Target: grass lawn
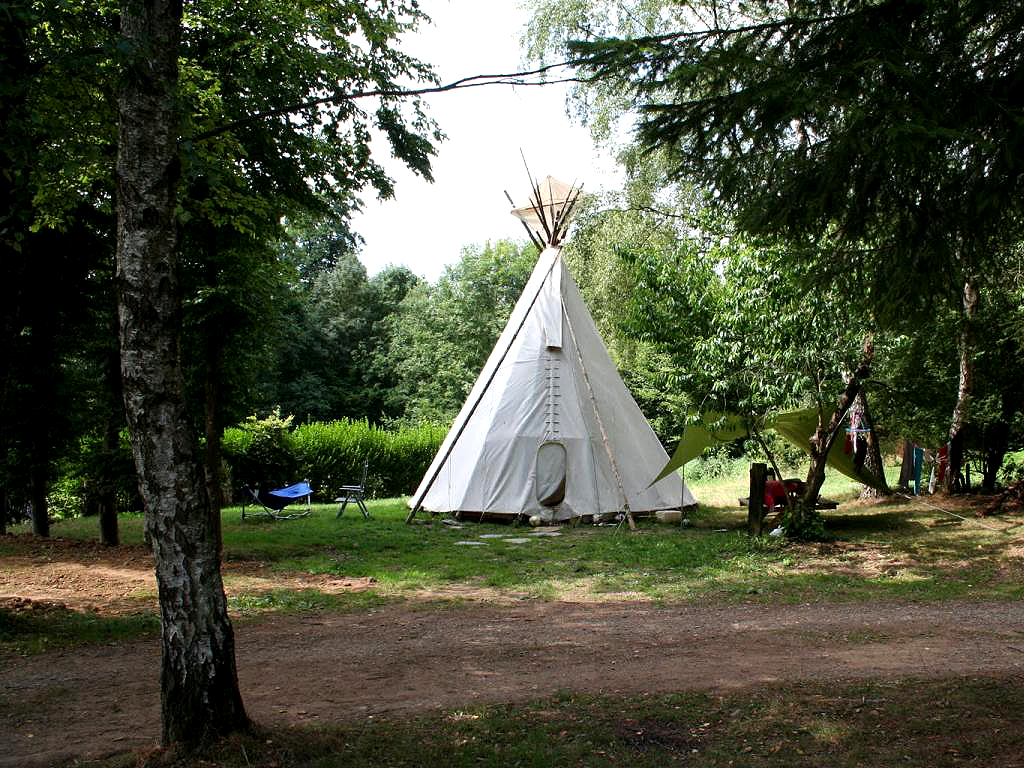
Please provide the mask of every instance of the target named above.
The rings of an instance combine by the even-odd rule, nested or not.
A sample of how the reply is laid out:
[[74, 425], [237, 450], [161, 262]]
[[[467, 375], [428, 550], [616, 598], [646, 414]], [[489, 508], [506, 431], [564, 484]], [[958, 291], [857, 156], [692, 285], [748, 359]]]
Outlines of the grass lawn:
[[[744, 479], [734, 478], [692, 488], [703, 506], [690, 516], [691, 528], [642, 520], [636, 533], [610, 526], [562, 526], [555, 536], [535, 536], [530, 528], [491, 523], [450, 526], [428, 517], [406, 526], [407, 509], [402, 499], [370, 501], [371, 520], [349, 513], [337, 520], [334, 505], [316, 505], [309, 517], [285, 521], [249, 516], [242, 521], [238, 507], [224, 510], [222, 517], [226, 585], [242, 587], [250, 570], [286, 576], [358, 580], [365, 588], [355, 597], [325, 596], [301, 585], [233, 597], [233, 608], [242, 615], [272, 610], [299, 611], [334, 605], [348, 609], [373, 604], [373, 598], [499, 596], [584, 600], [752, 600], [774, 602], [898, 599], [930, 600], [968, 597], [1017, 599], [1024, 596], [1020, 543], [1024, 533], [1021, 514], [977, 520], [961, 500], [896, 498], [876, 503], [852, 502], [857, 487], [844, 479], [829, 481], [824, 495], [843, 502], [838, 510], [824, 512], [829, 542], [797, 545], [773, 537], [749, 538], [744, 531], [745, 511], [736, 504]], [[96, 520], [80, 518], [53, 524], [53, 536], [87, 540], [96, 538]], [[142, 520], [136, 516], [120, 520], [124, 543], [142, 545]], [[0, 541], [0, 556], [17, 552], [22, 536]], [[969, 519], [962, 521], [929, 504], [946, 507]]]
[[312, 729], [270, 728], [231, 738], [199, 756], [180, 758], [162, 752], [138, 763], [137, 756], [101, 763], [110, 768], [210, 765], [238, 768], [298, 766], [317, 768], [448, 766], [453, 768], [589, 766], [748, 766], [753, 768], [895, 766], [930, 768], [942, 766], [1019, 766], [1024, 747], [1019, 715], [1024, 711], [1024, 688], [1012, 681], [976, 678], [952, 681], [900, 680], [842, 685], [799, 684], [723, 693], [618, 698], [565, 695], [518, 705], [470, 709], [397, 720], [368, 720], [360, 724]]

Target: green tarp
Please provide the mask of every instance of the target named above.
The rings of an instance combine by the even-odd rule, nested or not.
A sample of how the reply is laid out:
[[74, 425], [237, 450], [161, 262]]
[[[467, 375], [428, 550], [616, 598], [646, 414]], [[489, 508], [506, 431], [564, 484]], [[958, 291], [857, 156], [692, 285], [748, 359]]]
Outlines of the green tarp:
[[698, 456], [712, 444], [729, 442], [748, 435], [748, 429], [743, 419], [735, 414], [719, 414], [709, 413], [700, 417], [702, 421], [686, 426], [682, 437], [669, 462], [652, 482], [652, 485]]
[[[728, 442], [749, 435], [749, 430], [743, 418], [734, 414], [704, 414], [697, 423], [686, 426], [683, 436], [669, 462], [651, 484], [679, 469], [691, 460], [697, 457], [707, 448], [717, 443]], [[815, 408], [773, 414], [767, 418], [763, 428], [774, 430], [803, 451], [810, 453], [810, 439], [817, 427], [818, 414]], [[858, 470], [851, 455], [845, 452], [842, 440], [837, 440], [827, 459], [827, 465], [855, 481], [874, 487], [880, 487], [880, 481], [865, 469]]]
[[[770, 427], [794, 445], [809, 454], [810, 450], [810, 438], [818, 426], [818, 411], [812, 408], [803, 410], [780, 413], [773, 416]], [[856, 467], [852, 455], [844, 451], [844, 434], [842, 431], [829, 453], [825, 464], [855, 481], [876, 488], [882, 487], [879, 479], [865, 469]]]

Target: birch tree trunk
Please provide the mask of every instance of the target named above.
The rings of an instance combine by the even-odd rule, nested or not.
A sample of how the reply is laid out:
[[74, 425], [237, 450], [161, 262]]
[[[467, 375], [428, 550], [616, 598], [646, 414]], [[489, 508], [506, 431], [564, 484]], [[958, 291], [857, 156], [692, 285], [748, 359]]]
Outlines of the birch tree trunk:
[[123, 0], [121, 10], [122, 33], [130, 52], [119, 100], [118, 203], [118, 256], [117, 273], [123, 390], [148, 530], [154, 552], [162, 622], [161, 706], [163, 744], [194, 745], [248, 725], [238, 687], [233, 632], [228, 616], [220, 570], [219, 551], [197, 443], [186, 414], [182, 371], [179, 358], [181, 299], [177, 273], [175, 213], [178, 166], [177, 60], [182, 14], [181, 0]]
[[964, 429], [968, 422], [970, 401], [974, 385], [973, 359], [975, 343], [974, 324], [978, 309], [979, 293], [973, 276], [968, 276], [964, 284], [962, 324], [959, 341], [960, 364], [957, 401], [953, 412], [949, 434], [949, 464], [945, 480], [945, 489], [948, 494], [961, 490], [961, 472], [964, 461]]

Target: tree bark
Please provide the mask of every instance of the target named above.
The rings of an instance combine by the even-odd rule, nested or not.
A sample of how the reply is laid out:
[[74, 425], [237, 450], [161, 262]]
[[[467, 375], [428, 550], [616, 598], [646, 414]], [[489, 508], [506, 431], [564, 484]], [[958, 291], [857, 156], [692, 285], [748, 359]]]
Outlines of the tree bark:
[[748, 534], [752, 536], [760, 536], [765, 515], [764, 508], [764, 500], [767, 472], [767, 465], [763, 463], [753, 463], [750, 468], [749, 479], [748, 512]]
[[810, 450], [811, 462], [809, 467], [804, 495], [794, 514], [808, 520], [812, 515], [824, 481], [826, 461], [841, 426], [843, 420], [866, 379], [870, 376], [873, 359], [873, 339], [869, 334], [863, 344], [860, 362], [857, 369], [850, 375], [843, 391], [837, 401], [828, 422], [824, 424], [823, 413], [819, 418], [819, 423], [810, 441]]
[[114, 420], [112, 414], [108, 414], [101, 443], [101, 451], [102, 457], [98, 487], [98, 512], [101, 543], [107, 546], [117, 546], [119, 542], [118, 517], [113, 464], [119, 442], [117, 424]]
[[118, 292], [123, 390], [146, 519], [154, 553], [162, 622], [162, 743], [192, 746], [249, 725], [238, 688], [233, 631], [228, 615], [220, 569], [218, 546], [196, 440], [186, 413], [182, 371], [179, 357], [181, 304], [176, 255], [176, 185], [179, 174], [176, 133], [179, 124], [177, 60], [182, 16], [181, 0], [122, 0], [121, 12], [122, 32], [130, 52], [119, 100], [118, 191]]
[[[36, 454], [31, 467], [31, 504], [33, 533], [38, 536], [49, 537], [50, 533], [50, 526], [48, 514], [48, 503], [47, 498], [49, 465], [47, 457]], [[48, 435], [39, 434], [38, 440], [47, 439]], [[41, 451], [44, 446], [37, 446]]]
[[953, 413], [949, 433], [949, 465], [945, 480], [945, 489], [947, 493], [954, 493], [960, 490], [962, 481], [961, 473], [964, 457], [964, 430], [968, 422], [970, 398], [973, 393], [974, 381], [973, 359], [975, 343], [974, 324], [977, 313], [979, 298], [978, 290], [974, 277], [970, 275], [965, 281], [962, 307], [963, 311], [959, 342], [960, 364], [957, 400]]
[[983, 447], [982, 484], [981, 492], [985, 494], [994, 494], [998, 472], [1001, 467], [1009, 449], [1011, 414], [1007, 416], [1004, 409], [1004, 420], [991, 425], [985, 430]]
[[204, 374], [204, 422], [205, 436], [204, 465], [207, 490], [210, 501], [210, 512], [220, 550], [222, 540], [220, 515], [222, 505], [220, 475], [221, 463], [221, 428], [219, 414], [218, 383], [220, 379], [220, 369], [221, 351], [219, 342], [210, 338], [206, 345], [206, 362]]
[[864, 465], [865, 469], [881, 481], [881, 487], [877, 488], [865, 485], [860, 495], [862, 499], [886, 496], [891, 494], [885, 475], [884, 466], [880, 443], [871, 414], [866, 395], [862, 388], [855, 398], [853, 407], [860, 412], [860, 423], [870, 428], [870, 432], [866, 433], [867, 449]]

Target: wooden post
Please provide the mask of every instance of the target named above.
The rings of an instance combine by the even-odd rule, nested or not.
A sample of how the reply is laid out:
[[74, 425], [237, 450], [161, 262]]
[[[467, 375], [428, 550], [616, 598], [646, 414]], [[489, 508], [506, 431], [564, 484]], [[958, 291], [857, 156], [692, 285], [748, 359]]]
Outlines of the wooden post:
[[762, 532], [762, 524], [764, 516], [764, 499], [767, 471], [767, 465], [763, 463], [752, 463], [750, 470], [750, 479], [748, 505], [748, 533], [752, 536], [760, 536]]

